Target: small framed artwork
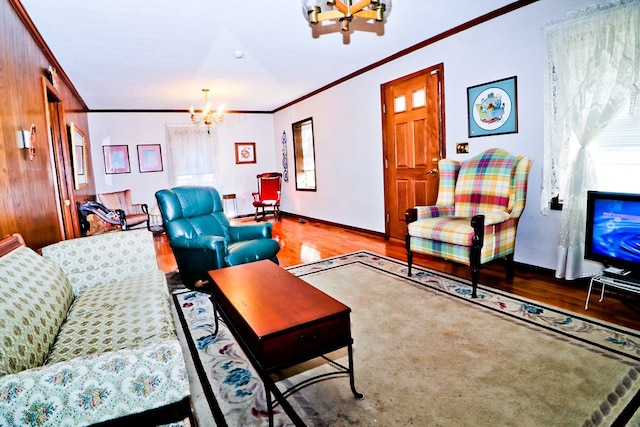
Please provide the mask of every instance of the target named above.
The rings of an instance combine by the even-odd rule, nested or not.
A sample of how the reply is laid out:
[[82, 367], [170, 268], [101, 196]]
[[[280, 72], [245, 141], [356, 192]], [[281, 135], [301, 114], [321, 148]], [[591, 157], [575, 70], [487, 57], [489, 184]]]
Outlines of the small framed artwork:
[[88, 185], [86, 169], [85, 142], [85, 134], [76, 126], [74, 122], [71, 122], [68, 126], [68, 133], [70, 144], [70, 151], [72, 159], [74, 178], [74, 186], [76, 190]]
[[256, 156], [255, 143], [251, 142], [235, 142], [235, 150], [236, 164], [243, 164], [256, 163]]
[[147, 144], [145, 145], [137, 145], [137, 152], [138, 156], [139, 170], [141, 173], [152, 172], [159, 172], [163, 171], [163, 168], [160, 144]]
[[478, 85], [467, 88], [469, 138], [475, 137], [513, 133], [518, 133], [517, 102], [517, 76]]
[[105, 174], [113, 174], [130, 173], [130, 169], [128, 149], [128, 145], [113, 145], [111, 146], [103, 146], [103, 150], [105, 163]]

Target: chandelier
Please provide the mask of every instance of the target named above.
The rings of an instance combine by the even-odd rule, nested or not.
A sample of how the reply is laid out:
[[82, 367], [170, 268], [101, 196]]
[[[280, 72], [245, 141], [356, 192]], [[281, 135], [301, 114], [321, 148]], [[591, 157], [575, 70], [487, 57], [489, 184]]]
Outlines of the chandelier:
[[349, 31], [349, 26], [354, 17], [369, 20], [382, 21], [389, 15], [391, 8], [391, 0], [362, 0], [358, 1], [352, 0], [302, 0], [303, 11], [310, 24], [316, 24], [319, 22], [329, 20], [338, 20], [341, 24], [342, 31]]
[[205, 99], [205, 106], [201, 112], [202, 116], [199, 120], [197, 117], [193, 105], [190, 108], [191, 120], [193, 124], [198, 124], [203, 123], [209, 127], [215, 123], [216, 125], [221, 124], [224, 120], [224, 109], [222, 105], [216, 111], [212, 111], [210, 102], [208, 100], [208, 94], [210, 89], [202, 89]]

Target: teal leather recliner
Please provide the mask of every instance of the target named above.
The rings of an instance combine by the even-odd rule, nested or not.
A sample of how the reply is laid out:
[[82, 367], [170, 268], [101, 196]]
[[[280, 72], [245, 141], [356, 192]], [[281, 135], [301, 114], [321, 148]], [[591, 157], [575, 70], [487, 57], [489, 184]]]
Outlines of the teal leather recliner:
[[183, 186], [160, 190], [155, 194], [166, 232], [178, 266], [183, 283], [190, 288], [198, 288], [201, 282], [209, 280], [207, 272], [215, 269], [268, 259], [278, 264], [277, 254], [280, 248], [278, 242], [272, 239], [272, 223], [251, 224], [235, 226], [230, 224], [223, 211], [222, 199], [214, 187]]

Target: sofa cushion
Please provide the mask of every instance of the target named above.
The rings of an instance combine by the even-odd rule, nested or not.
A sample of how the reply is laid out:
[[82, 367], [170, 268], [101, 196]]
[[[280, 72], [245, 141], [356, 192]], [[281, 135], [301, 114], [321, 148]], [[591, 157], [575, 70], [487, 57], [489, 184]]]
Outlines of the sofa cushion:
[[95, 285], [112, 283], [137, 277], [158, 268], [152, 233], [144, 228], [140, 230], [119, 231], [63, 241], [42, 248], [43, 256], [57, 263], [64, 271], [72, 284], [75, 294], [79, 295], [82, 291]]
[[61, 269], [54, 263], [42, 257], [27, 247], [21, 247], [0, 258], [0, 330], [1, 341], [0, 346], [0, 376], [15, 373], [42, 365], [49, 351], [73, 301], [73, 293], [70, 283]]
[[170, 305], [170, 298], [164, 274], [159, 269], [134, 279], [124, 280], [116, 283], [97, 286], [81, 292], [70, 309], [67, 320], [62, 326], [46, 363], [64, 362], [74, 358], [97, 353], [103, 353], [127, 348], [146, 343], [176, 336]]

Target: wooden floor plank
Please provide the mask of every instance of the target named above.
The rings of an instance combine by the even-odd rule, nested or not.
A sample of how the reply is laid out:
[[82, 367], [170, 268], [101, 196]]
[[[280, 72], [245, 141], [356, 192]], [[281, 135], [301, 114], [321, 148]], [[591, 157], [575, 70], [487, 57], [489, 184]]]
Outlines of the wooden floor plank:
[[[498, 263], [482, 267], [480, 274], [480, 283], [527, 298], [574, 312], [580, 315], [591, 317], [635, 329], [640, 330], [640, 297], [607, 290], [603, 303], [598, 303], [599, 286], [592, 295], [588, 311], [584, 309], [588, 280], [565, 281], [553, 278], [553, 272], [529, 266], [517, 265], [515, 269], [515, 278], [507, 281], [504, 266]], [[382, 255], [406, 261], [406, 253], [404, 242], [393, 240], [385, 240], [374, 233], [368, 233], [314, 221], [284, 216], [281, 221], [273, 222], [273, 237], [278, 240], [281, 247], [278, 257], [281, 267], [288, 267], [361, 250], [366, 250]], [[470, 280], [470, 272], [468, 267], [431, 257], [417, 255], [413, 258], [415, 264]], [[154, 236], [160, 268], [167, 272], [174, 271], [177, 267], [166, 236], [161, 234]], [[241, 222], [254, 222], [248, 219]]]

